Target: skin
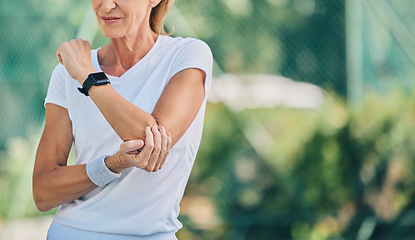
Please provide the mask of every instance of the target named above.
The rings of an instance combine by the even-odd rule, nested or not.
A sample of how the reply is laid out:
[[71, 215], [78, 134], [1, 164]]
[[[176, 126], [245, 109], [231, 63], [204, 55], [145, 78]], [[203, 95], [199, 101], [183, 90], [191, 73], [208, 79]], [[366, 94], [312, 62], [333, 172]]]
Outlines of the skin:
[[[111, 85], [93, 86], [89, 91], [89, 95], [114, 130], [123, 141], [118, 152], [106, 158], [105, 162], [109, 169], [117, 173], [131, 167], [138, 167], [148, 172], [157, 171], [162, 168], [170, 149], [185, 133], [197, 114], [204, 98], [204, 85], [205, 73], [199, 69], [185, 69], [172, 77], [165, 88], [152, 113], [147, 113], [125, 99], [114, 90]], [[41, 211], [47, 211], [62, 204], [72, 201], [84, 195], [94, 189], [96, 185], [91, 182], [86, 173], [86, 165], [67, 166], [67, 160], [73, 141], [72, 126], [67, 109], [48, 102], [46, 106], [46, 118], [45, 127], [37, 151], [33, 176], [33, 194], [37, 208]], [[149, 19], [152, 7], [157, 5], [160, 1], [140, 0], [92, 0], [92, 6], [96, 14], [98, 23], [106, 36], [110, 38], [110, 43], [98, 51], [99, 64], [105, 73], [115, 76], [120, 76], [144, 57], [153, 46], [158, 35], [150, 30]], [[90, 43], [81, 39], [75, 39], [62, 44], [57, 51], [57, 59], [63, 64], [70, 75], [77, 81], [82, 84], [90, 73], [96, 72], [91, 61]]]

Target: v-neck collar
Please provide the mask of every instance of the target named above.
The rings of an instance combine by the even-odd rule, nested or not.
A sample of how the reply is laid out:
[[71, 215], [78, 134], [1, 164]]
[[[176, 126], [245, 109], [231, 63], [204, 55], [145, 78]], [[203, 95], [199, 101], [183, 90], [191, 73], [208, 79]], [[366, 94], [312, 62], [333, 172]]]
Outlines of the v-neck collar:
[[[162, 35], [159, 35], [156, 40], [154, 44], [147, 54], [140, 60], [125, 72], [120, 76], [119, 77], [106, 74], [109, 78], [114, 79], [121, 79], [131, 71], [136, 68], [137, 68], [149, 60], [156, 50], [154, 49], [158, 48], [158, 46], [162, 40], [160, 40], [166, 36]], [[98, 59], [98, 50], [101, 48], [97, 48], [99, 49], [96, 49], [94, 54], [93, 55], [93, 59], [96, 70], [100, 72], [104, 72], [103, 71], [100, 66]]]

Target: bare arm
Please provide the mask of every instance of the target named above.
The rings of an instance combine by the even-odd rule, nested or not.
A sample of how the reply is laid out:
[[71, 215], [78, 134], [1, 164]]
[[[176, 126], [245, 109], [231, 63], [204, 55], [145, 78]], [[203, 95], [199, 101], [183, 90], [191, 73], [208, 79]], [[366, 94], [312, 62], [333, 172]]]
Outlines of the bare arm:
[[174, 75], [164, 90], [151, 115], [147, 113], [125, 99], [121, 96], [109, 85], [94, 87], [91, 88], [89, 94], [92, 99], [98, 107], [112, 127], [124, 141], [135, 139], [144, 139], [144, 127], [157, 125], [165, 127], [167, 131], [171, 133], [173, 146], [179, 140], [191, 124], [198, 112], [204, 98], [204, 80], [205, 76], [204, 72], [198, 69], [186, 69]]
[[[173, 76], [168, 83], [156, 105], [151, 115], [147, 113], [133, 104], [129, 102], [115, 91], [111, 85], [97, 86], [90, 87], [89, 94], [106, 119], [122, 140], [144, 139], [144, 130], [146, 126], [164, 126], [171, 135], [173, 145], [179, 140], [186, 131], [196, 116], [204, 99], [204, 88], [205, 72], [199, 69], [185, 69]], [[58, 49], [57, 54], [58, 59], [65, 67], [69, 74], [81, 84], [83, 83], [89, 74], [96, 71], [91, 63], [90, 46], [88, 42], [80, 39], [76, 39], [65, 43]], [[163, 149], [154, 149], [157, 151], [163, 151]]]
[[36, 156], [34, 172], [33, 173], [33, 194], [36, 205], [40, 211], [47, 211], [56, 206], [77, 199], [90, 191], [96, 187], [89, 179], [86, 174], [86, 170], [85, 165], [66, 166], [73, 139], [72, 132], [72, 125], [68, 115], [67, 109], [53, 104], [48, 103], [46, 106], [46, 121], [44, 131], [41, 138]]
[[[118, 153], [105, 159], [107, 165], [113, 172], [120, 172], [125, 169], [133, 166], [141, 168], [147, 171], [157, 171], [163, 166], [166, 154], [172, 146], [178, 141], [188, 128], [199, 110], [204, 98], [204, 85], [205, 73], [199, 69], [186, 69], [174, 75], [163, 92], [152, 114], [147, 113], [129, 102], [121, 96], [109, 85], [90, 88], [90, 96], [112, 127], [123, 140], [145, 139], [146, 143], [143, 150], [139, 153], [133, 151], [143, 145], [136, 141], [123, 143]], [[96, 187], [88, 177], [86, 173], [86, 165], [67, 166], [67, 159], [73, 141], [71, 120], [66, 109], [53, 104], [46, 104], [46, 122], [44, 131], [38, 148], [33, 175], [33, 193], [36, 205], [40, 211], [47, 211], [52, 208], [79, 198], [92, 190]], [[67, 69], [69, 64], [64, 65], [70, 74], [76, 79], [83, 82], [88, 74], [95, 71], [90, 68], [80, 68], [81, 76]], [[147, 137], [152, 134], [146, 126], [165, 126], [166, 130], [159, 130], [152, 128], [153, 135], [150, 141]], [[75, 56], [76, 59], [90, 59], [90, 55], [86, 57]], [[84, 54], [90, 53], [89, 49]], [[61, 58], [60, 62], [65, 63]]]
[[[67, 166], [67, 161], [73, 139], [72, 130], [72, 126], [67, 109], [54, 104], [48, 103], [46, 106], [46, 121], [44, 130], [37, 151], [33, 176], [33, 194], [35, 203], [39, 211], [47, 211], [62, 204], [73, 201], [86, 194], [97, 187], [89, 178], [86, 172], [86, 164], [81, 165]], [[149, 172], [161, 169], [163, 165], [167, 155], [165, 154], [154, 153], [153, 149], [157, 146], [159, 148], [166, 148], [169, 152], [171, 145], [171, 140], [168, 133], [161, 129], [161, 133], [156, 129], [146, 128], [145, 137], [146, 144], [140, 153], [133, 151], [139, 148], [143, 147], [144, 142], [140, 140], [131, 141], [122, 143], [119, 151], [105, 160], [108, 167], [115, 172], [119, 173], [125, 169], [132, 167], [136, 167], [141, 168]]]

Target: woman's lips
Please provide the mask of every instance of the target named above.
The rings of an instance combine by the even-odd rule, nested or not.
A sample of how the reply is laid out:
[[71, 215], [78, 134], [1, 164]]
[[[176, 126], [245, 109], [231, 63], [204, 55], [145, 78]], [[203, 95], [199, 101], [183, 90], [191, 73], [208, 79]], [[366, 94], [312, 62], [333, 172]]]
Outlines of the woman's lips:
[[112, 24], [117, 22], [122, 18], [117, 17], [113, 17], [111, 16], [109, 17], [101, 17], [102, 20], [107, 24]]

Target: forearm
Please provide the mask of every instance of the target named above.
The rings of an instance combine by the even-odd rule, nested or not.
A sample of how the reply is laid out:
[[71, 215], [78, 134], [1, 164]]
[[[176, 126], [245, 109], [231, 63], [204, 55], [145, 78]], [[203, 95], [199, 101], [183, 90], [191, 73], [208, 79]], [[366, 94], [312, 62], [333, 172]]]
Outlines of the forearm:
[[37, 208], [41, 211], [47, 211], [62, 204], [70, 202], [79, 198], [97, 187], [97, 186], [90, 181], [86, 173], [86, 164], [81, 165], [65, 166], [56, 166], [56, 168], [48, 172], [41, 175], [34, 175], [33, 184], [33, 192], [34, 198]]
[[[89, 89], [88, 93], [107, 121], [122, 140], [144, 139], [145, 135], [144, 130], [146, 126], [153, 126], [157, 125], [164, 126], [167, 131], [171, 133], [173, 147], [187, 130], [195, 118], [203, 102], [205, 95], [204, 83], [207, 75], [203, 69], [195, 68], [184, 69], [177, 73], [170, 79], [151, 114], [147, 113], [125, 99], [115, 91], [111, 85], [93, 86]], [[89, 74], [96, 72], [91, 60], [90, 43], [80, 39], [76, 39], [62, 44], [56, 54], [59, 60], [64, 66], [70, 76], [75, 79], [82, 85], [87, 78]], [[111, 57], [108, 53], [106, 57]]]
[[139, 139], [144, 139], [145, 135], [144, 130], [146, 126], [163, 126], [167, 131], [171, 133], [172, 143], [173, 147], [187, 130], [196, 116], [204, 99], [204, 83], [205, 73], [198, 69], [186, 69], [174, 75], [166, 86], [155, 107], [151, 115], [130, 102], [119, 94], [111, 85], [94, 86], [89, 89], [89, 95], [113, 129], [120, 137], [124, 141]]
[[[94, 102], [108, 122], [121, 139], [125, 141], [136, 139], [144, 139], [145, 137], [144, 130], [146, 126], [153, 126], [158, 124], [152, 116], [128, 101], [117, 92], [115, 90], [111, 85], [103, 85], [101, 86], [92, 86], [88, 91], [89, 96]], [[57, 56], [59, 60], [65, 67], [68, 73], [82, 85], [87, 78], [89, 74], [97, 72], [90, 61], [90, 47], [89, 43], [78, 39], [76, 40], [72, 40], [61, 45], [57, 52]]]
[[47, 211], [64, 203], [72, 201], [87, 193], [96, 187], [88, 178], [86, 174], [85, 165], [71, 166], [67, 166], [67, 160], [73, 143], [72, 126], [67, 109], [51, 103], [47, 103], [45, 112], [46, 120], [44, 131], [40, 140], [36, 155], [32, 181], [33, 183], [33, 195], [36, 205], [40, 211]]
[[124, 141], [139, 139], [144, 139], [145, 135], [144, 130], [146, 126], [151, 126], [158, 125], [154, 117], [128, 101], [120, 95], [109, 85], [104, 86], [92, 87], [89, 91], [89, 95], [113, 129], [120, 137]]
[[[80, 164], [82, 165], [62, 166], [57, 165], [53, 170], [46, 173], [34, 175], [33, 184], [33, 192], [36, 205], [40, 211], [47, 211], [58, 206], [75, 200], [90, 192], [97, 187], [89, 178], [86, 172], [86, 164]], [[122, 160], [121, 152], [117, 152], [117, 153], [106, 158], [106, 164], [109, 169], [117, 173], [119, 173], [128, 168], [131, 167], [128, 163]]]

